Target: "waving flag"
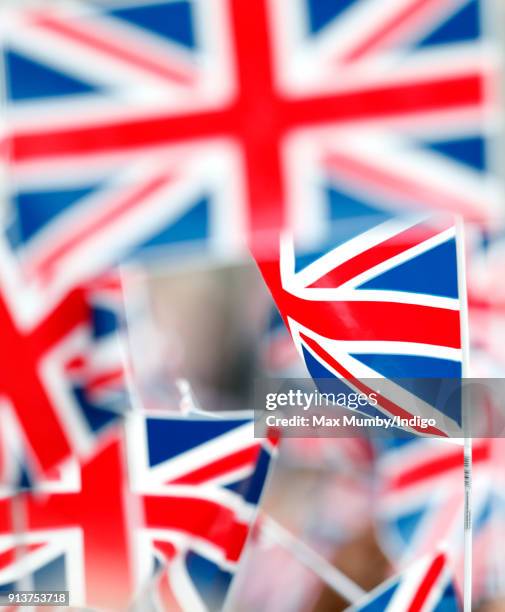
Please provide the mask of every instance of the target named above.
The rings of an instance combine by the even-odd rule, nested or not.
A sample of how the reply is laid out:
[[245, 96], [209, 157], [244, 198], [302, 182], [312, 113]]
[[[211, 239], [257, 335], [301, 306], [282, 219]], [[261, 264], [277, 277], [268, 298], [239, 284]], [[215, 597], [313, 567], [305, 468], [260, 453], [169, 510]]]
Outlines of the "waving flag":
[[[94, 454], [87, 460], [69, 463], [60, 469], [58, 477], [41, 484], [37, 493], [27, 493], [15, 499], [7, 497], [0, 500], [0, 585], [4, 591], [21, 580], [39, 589], [70, 590], [72, 605], [83, 605], [123, 611], [134, 597], [143, 597], [145, 588], [152, 592], [162, 610], [220, 609], [242, 551], [265, 480], [274, 443], [255, 439], [252, 420], [236, 418], [188, 418], [136, 415], [130, 424], [128, 438], [129, 478], [127, 473], [125, 439], [116, 430], [103, 440]], [[13, 518], [17, 503], [22, 504], [26, 521], [22, 538], [14, 536]]]
[[[145, 422], [145, 437], [135, 439], [136, 447], [131, 446], [132, 488], [141, 494], [164, 502], [149, 503], [145, 506], [146, 526], [142, 533], [142, 580], [154, 580], [157, 600], [162, 603], [162, 609], [187, 610], [221, 608], [255, 514], [267, 473], [271, 455], [276, 443], [273, 439], [262, 440], [255, 439], [252, 421], [239, 418], [174, 418], [158, 417], [153, 414]], [[165, 566], [160, 572], [160, 558]], [[170, 517], [164, 517], [163, 508]]]
[[[335, 227], [332, 243], [323, 252], [309, 253], [297, 251], [293, 239], [288, 236], [281, 237], [279, 250], [267, 260], [259, 260], [259, 267], [313, 379], [345, 379], [354, 388], [367, 394], [373, 391], [365, 380], [380, 377], [391, 379], [424, 378], [461, 378], [460, 301], [458, 287], [456, 232], [453, 224], [430, 223], [411, 217], [395, 217], [379, 212], [374, 215], [350, 218], [346, 224]], [[366, 410], [403, 418], [422, 415], [459, 428], [462, 408], [458, 402], [436, 407], [405, 388], [402, 402], [381, 394], [376, 407], [369, 406]], [[423, 432], [444, 435], [443, 429], [433, 427]], [[391, 384], [397, 393], [402, 382]], [[412, 429], [418, 432], [423, 430], [416, 425]]]
[[496, 128], [492, 87], [499, 55], [483, 31], [478, 0], [458, 0], [440, 3], [405, 0], [386, 6], [383, 0], [336, 2], [325, 0], [295, 0], [291, 2], [223, 0], [146, 1], [142, 2], [78, 3], [12, 9], [3, 17], [3, 43], [8, 88], [7, 117], [10, 128], [11, 177], [19, 224], [15, 245], [29, 275], [47, 282], [59, 275], [70, 276], [96, 270], [140, 248], [201, 241], [217, 252], [236, 253], [246, 236], [259, 242], [268, 232], [288, 224], [309, 233], [321, 233], [349, 202], [380, 203], [388, 209], [408, 206], [450, 209], [482, 223], [493, 223], [498, 214], [500, 189], [489, 168], [485, 144]]
[[443, 552], [434, 556], [430, 555], [418, 561], [398, 576], [384, 583], [375, 589], [361, 602], [349, 608], [348, 612], [391, 612], [399, 610], [430, 612], [457, 612], [460, 608], [450, 577], [447, 565], [447, 560]]

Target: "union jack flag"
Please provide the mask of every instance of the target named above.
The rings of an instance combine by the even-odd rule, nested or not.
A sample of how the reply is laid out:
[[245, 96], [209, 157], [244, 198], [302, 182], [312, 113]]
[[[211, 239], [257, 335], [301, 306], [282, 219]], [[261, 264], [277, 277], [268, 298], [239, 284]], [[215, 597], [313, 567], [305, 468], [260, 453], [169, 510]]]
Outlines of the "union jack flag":
[[[274, 434], [263, 441], [254, 438], [253, 422], [236, 416], [224, 419], [195, 417], [167, 419], [154, 414], [146, 420], [144, 440], [138, 438], [131, 457], [131, 470], [132, 489], [141, 494], [166, 499], [171, 517], [170, 522], [163, 518], [162, 509], [154, 505], [146, 508], [146, 527], [141, 534], [142, 578], [147, 581], [154, 574], [156, 581], [156, 599], [162, 602], [161, 609], [180, 610], [221, 609], [227, 589], [235, 571], [249, 530], [255, 518], [255, 512], [267, 475], [271, 456], [278, 444]], [[167, 553], [169, 562], [164, 573], [159, 574], [159, 558]], [[160, 517], [160, 527], [156, 529], [156, 517]], [[169, 437], [172, 443], [166, 444]]]
[[452, 581], [445, 554], [439, 553], [435, 555], [432, 554], [418, 561], [399, 575], [387, 581], [375, 589], [365, 597], [363, 601], [347, 609], [348, 612], [392, 612], [408, 610], [414, 612], [458, 612], [460, 607]]
[[[241, 555], [265, 480], [275, 440], [254, 438], [253, 421], [242, 418], [184, 418], [139, 414], [131, 417], [126, 438], [116, 429], [103, 439], [93, 455], [86, 460], [70, 461], [59, 469], [59, 477], [40, 484], [37, 491], [0, 499], [0, 587], [4, 591], [19, 583], [36, 588], [71, 591], [71, 605], [97, 607], [101, 609], [124, 610], [135, 598], [147, 605], [146, 597], [153, 597], [156, 609], [169, 611], [220, 609]], [[21, 504], [22, 533], [16, 535], [16, 504]]]
[[[382, 547], [396, 568], [404, 567], [443, 545], [457, 585], [463, 587], [463, 540], [464, 494], [462, 482], [463, 449], [458, 445], [435, 439], [417, 438], [409, 440], [396, 440], [384, 443], [378, 455], [377, 468], [377, 522], [379, 539]], [[486, 586], [487, 573], [491, 559], [489, 553], [492, 541], [492, 515], [495, 505], [492, 481], [494, 456], [494, 441], [490, 439], [475, 439], [473, 446], [473, 463], [472, 486], [474, 543], [474, 565], [473, 572], [474, 594], [478, 596]]]
[[491, 455], [492, 473], [493, 509], [491, 521], [491, 535], [489, 545], [486, 550], [488, 563], [485, 579], [486, 594], [491, 598], [495, 597], [497, 598], [502, 597], [505, 592], [505, 565], [500, 550], [501, 533], [503, 533], [505, 514], [505, 500], [503, 482], [503, 478], [505, 463], [505, 444], [503, 438], [495, 438], [490, 441], [492, 448], [492, 457]]
[[348, 204], [379, 202], [388, 209], [407, 206], [449, 209], [486, 224], [496, 219], [500, 189], [490, 173], [484, 145], [496, 127], [494, 85], [499, 53], [483, 31], [478, 0], [397, 0], [295, 1], [181, 0], [135, 2], [53, 4], [10, 10], [2, 20], [7, 78], [10, 170], [19, 224], [15, 245], [28, 274], [47, 282], [57, 276], [94, 271], [137, 248], [203, 240], [218, 251], [239, 252], [246, 235], [256, 244], [272, 231], [288, 224], [309, 234], [324, 231], [329, 219], [340, 219]]
[[259, 262], [259, 267], [310, 374], [315, 379], [343, 379], [354, 388], [368, 395], [374, 391], [362, 380], [380, 377], [389, 379], [390, 391], [379, 394], [377, 407], [369, 406], [363, 411], [410, 418], [414, 415], [435, 418], [437, 425], [423, 429], [415, 425], [413, 431], [442, 435], [459, 430], [461, 413], [459, 401], [436, 406], [402, 379], [421, 377], [460, 379], [461, 373], [460, 299], [458, 286], [456, 233], [453, 223], [429, 223], [418, 218], [387, 215], [383, 211], [367, 217], [350, 217], [347, 223], [334, 228], [331, 244], [320, 252], [307, 252], [297, 248], [291, 236], [281, 237], [278, 252]]
[[40, 291], [38, 287], [26, 285], [20, 277], [11, 253], [2, 241], [0, 248], [0, 325], [5, 344], [2, 353], [2, 375], [0, 385], [0, 449], [0, 458], [0, 483], [13, 485], [30, 482], [49, 470], [72, 453], [83, 455], [91, 451], [97, 435], [123, 415], [128, 406], [125, 378], [125, 364], [122, 351], [122, 332], [123, 321], [120, 285], [116, 276], [106, 275], [58, 294]]

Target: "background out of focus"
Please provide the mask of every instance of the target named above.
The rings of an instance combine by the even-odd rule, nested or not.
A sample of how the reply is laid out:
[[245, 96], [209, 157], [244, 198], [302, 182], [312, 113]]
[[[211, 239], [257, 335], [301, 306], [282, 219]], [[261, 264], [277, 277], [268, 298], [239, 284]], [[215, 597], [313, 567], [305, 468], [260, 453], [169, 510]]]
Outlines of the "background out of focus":
[[[301, 246], [295, 272], [310, 289], [304, 269], [338, 251], [336, 268], [365, 255], [345, 285], [382, 262], [366, 258], [380, 241], [375, 230], [432, 215], [456, 215], [464, 222], [471, 376], [502, 379], [505, 369], [505, 163], [504, 104], [505, 6], [493, 0], [0, 0], [0, 189], [3, 229], [0, 245], [0, 330], [5, 374], [0, 379], [0, 473], [0, 587], [44, 584], [44, 576], [65, 573], [66, 585], [83, 584], [80, 602], [87, 605], [86, 584], [98, 584], [96, 599], [101, 601], [104, 577], [97, 577], [96, 557], [70, 551], [71, 571], [48, 564], [63, 545], [56, 536], [53, 552], [36, 553], [53, 520], [71, 530], [75, 525], [51, 498], [56, 472], [66, 473], [68, 457], [80, 463], [84, 477], [103, 440], [134, 411], [184, 419], [206, 412], [237, 412], [254, 408], [253, 391], [257, 379], [310, 378], [256, 262], [280, 265], [279, 234], [289, 229]], [[365, 434], [358, 438], [282, 438], [259, 506], [295, 537], [366, 592], [443, 545], [450, 549], [448, 569], [457, 591], [451, 605], [458, 606], [463, 585], [463, 458], [461, 448], [429, 437], [389, 446]], [[141, 593], [138, 610], [220, 610], [205, 596], [219, 576], [229, 612], [293, 612], [343, 610], [349, 603], [322, 580], [320, 571], [253, 522], [258, 501], [247, 498], [248, 513], [225, 504], [236, 495], [248, 496], [232, 482], [207, 479], [205, 470], [221, 469], [220, 459], [194, 469], [208, 449], [197, 450], [212, 437], [207, 433], [170, 441], [160, 428], [170, 481], [161, 477], [145, 430], [125, 453], [131, 466], [142, 455], [145, 490], [155, 482], [157, 497], [168, 497], [166, 486], [195, 486], [195, 500], [211, 494], [226, 507], [206, 523], [199, 509], [180, 513], [188, 523], [184, 537], [173, 527], [140, 534], [131, 549], [150, 538], [153, 571]], [[505, 458], [503, 438], [474, 439], [473, 606], [481, 612], [505, 610]], [[247, 534], [232, 561], [212, 547], [236, 525], [226, 512], [233, 508]], [[175, 478], [168, 463], [177, 455], [180, 465], [195, 471]], [[446, 259], [433, 260], [428, 276], [438, 279]], [[445, 286], [426, 303], [450, 301]], [[128, 609], [119, 596], [107, 609]], [[109, 483], [94, 487], [106, 501]], [[127, 513], [140, 517], [138, 498]], [[121, 564], [111, 551], [111, 571]], [[133, 565], [148, 564], [141, 554]], [[382, 316], [371, 314], [371, 328]], [[126, 441], [120, 428], [118, 447]]]

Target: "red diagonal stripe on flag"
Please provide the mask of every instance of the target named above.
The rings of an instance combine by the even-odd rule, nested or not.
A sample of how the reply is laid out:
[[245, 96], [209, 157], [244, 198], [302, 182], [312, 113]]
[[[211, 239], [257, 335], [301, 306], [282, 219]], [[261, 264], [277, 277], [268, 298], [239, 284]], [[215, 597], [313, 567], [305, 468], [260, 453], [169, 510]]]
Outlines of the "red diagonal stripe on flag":
[[[308, 347], [335, 370], [337, 374], [349, 382], [367, 396], [371, 394], [375, 393], [374, 389], [368, 386], [356, 378], [316, 342], [303, 334], [300, 334], [301, 339], [305, 342]], [[377, 401], [379, 406], [384, 409], [390, 414], [402, 418], [411, 418], [412, 414], [382, 395], [378, 395]], [[436, 428], [431, 426], [424, 428], [414, 426], [412, 429], [425, 435], [432, 435], [446, 437], [448, 435]]]
[[372, 33], [352, 49], [343, 55], [338, 57], [338, 62], [351, 62], [359, 60], [387, 44], [398, 37], [404, 29], [427, 14], [433, 13], [445, 5], [443, 0], [415, 0], [410, 2], [395, 14], [394, 14]]
[[145, 55], [138, 49], [129, 48], [111, 41], [111, 37], [109, 33], [100, 30], [100, 24], [92, 23], [87, 28], [71, 22], [48, 12], [35, 11], [29, 14], [29, 21], [38, 27], [53, 34], [96, 51], [137, 68], [168, 81], [188, 86], [195, 82], [195, 74], [187, 70], [168, 64], [168, 61], [157, 61], [153, 58]]
[[430, 594], [434, 585], [441, 575], [445, 567], [446, 562], [444, 553], [439, 553], [431, 563], [415, 595], [408, 608], [407, 612], [421, 612], [423, 606]]
[[0, 570], [2, 570], [19, 559], [24, 555], [33, 552], [38, 549], [44, 546], [41, 542], [36, 544], [25, 544], [27, 545], [20, 544], [20, 546], [16, 548], [11, 548], [4, 552], [0, 553]]
[[458, 211], [469, 220], [482, 223], [485, 219], [485, 214], [482, 210], [481, 202], [472, 202], [436, 188], [430, 187], [427, 182], [423, 182], [396, 174], [392, 171], [383, 169], [378, 166], [374, 166], [348, 154], [333, 152], [326, 157], [325, 166], [337, 175], [351, 180], [358, 185], [366, 181], [367, 189], [375, 188], [378, 195], [385, 195], [399, 201], [403, 206], [407, 201], [424, 207], [430, 207], [437, 210], [447, 210]]
[[336, 288], [364, 272], [404, 252], [441, 233], [442, 227], [429, 226], [425, 223], [420, 223], [393, 236], [347, 260], [308, 286], [312, 288]]
[[253, 446], [228, 454], [220, 459], [208, 463], [203, 466], [169, 482], [172, 484], [180, 484], [193, 485], [200, 484], [212, 479], [218, 478], [224, 475], [249, 466], [254, 466], [260, 451], [260, 445], [256, 442]]
[[78, 247], [87, 240], [94, 237], [107, 226], [122, 218], [127, 213], [144, 204], [145, 200], [157, 193], [174, 180], [174, 175], [163, 173], [127, 189], [126, 193], [121, 193], [116, 199], [103, 205], [103, 209], [99, 214], [87, 217], [74, 233], [65, 235], [60, 241], [55, 243], [52, 248], [44, 250], [44, 256], [37, 259], [28, 269], [28, 273], [36, 273], [46, 278], [51, 275], [53, 269], [57, 262], [70, 252]]
[[[432, 482], [431, 478], [446, 474], [454, 470], [461, 470], [463, 465], [463, 449], [457, 448], [450, 452], [448, 451], [442, 456], [424, 461], [416, 462], [415, 466], [409, 469], [404, 470], [387, 480], [386, 492], [406, 488], [422, 481]], [[487, 462], [490, 458], [490, 449], [487, 440], [479, 443], [475, 442], [473, 448], [472, 460], [474, 464]]]

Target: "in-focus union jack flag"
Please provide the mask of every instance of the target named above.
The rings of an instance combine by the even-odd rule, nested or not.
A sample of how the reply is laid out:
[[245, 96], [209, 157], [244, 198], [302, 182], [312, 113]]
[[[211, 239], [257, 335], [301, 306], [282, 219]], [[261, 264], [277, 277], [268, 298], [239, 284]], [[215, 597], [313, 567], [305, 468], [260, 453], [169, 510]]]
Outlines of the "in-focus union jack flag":
[[486, 142], [497, 126], [493, 85], [499, 53], [483, 30], [479, 0], [344, 0], [295, 0], [291, 2], [226, 0], [126, 1], [78, 2], [12, 8], [1, 19], [8, 92], [7, 113], [13, 203], [20, 216], [14, 243], [28, 274], [47, 282], [61, 274], [74, 278], [84, 272], [95, 271], [137, 249], [202, 240], [218, 252], [237, 253], [246, 237], [262, 237], [286, 224], [317, 236], [348, 202], [379, 203], [388, 209], [401, 207], [448, 209], [487, 225], [498, 216], [500, 189], [490, 170]]
[[259, 262], [259, 267], [310, 374], [315, 379], [343, 379], [356, 390], [369, 394], [373, 391], [365, 380], [380, 377], [388, 380], [391, 392], [379, 394], [378, 405], [362, 408], [368, 413], [410, 418], [416, 416], [435, 419], [436, 426], [423, 429], [414, 425], [412, 431], [442, 435], [460, 430], [461, 406], [457, 400], [443, 404], [434, 400], [431, 389], [420, 394], [406, 379], [420, 378], [460, 380], [462, 368], [460, 305], [456, 229], [452, 221], [428, 221], [412, 216], [397, 217], [378, 210], [367, 215], [350, 217], [345, 222], [332, 228], [332, 242], [320, 252], [309, 252], [299, 249], [290, 235], [281, 236], [278, 250]]
[[460, 607], [447, 564], [446, 556], [442, 553], [432, 554], [418, 561], [401, 574], [384, 583], [368, 594], [362, 602], [348, 608], [346, 612], [402, 612], [406, 611], [413, 612], [459, 612]]
[[250, 529], [267, 474], [275, 440], [255, 439], [252, 420], [238, 417], [175, 417], [139, 415], [131, 417], [126, 438], [116, 430], [103, 439], [93, 456], [79, 462], [70, 461], [59, 469], [59, 476], [40, 483], [37, 491], [0, 499], [0, 590], [6, 590], [20, 584], [43, 590], [69, 590], [72, 605], [124, 611], [135, 598], [151, 609], [145, 598], [152, 597], [155, 609], [191, 612], [221, 608]]

